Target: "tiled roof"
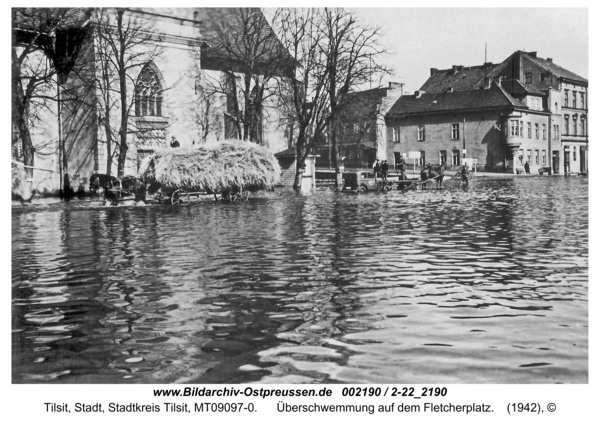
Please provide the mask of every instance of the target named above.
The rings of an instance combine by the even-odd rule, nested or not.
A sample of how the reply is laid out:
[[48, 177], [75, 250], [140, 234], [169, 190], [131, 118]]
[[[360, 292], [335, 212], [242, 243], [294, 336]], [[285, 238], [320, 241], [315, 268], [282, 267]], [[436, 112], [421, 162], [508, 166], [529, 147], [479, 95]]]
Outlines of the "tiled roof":
[[527, 56], [528, 59], [536, 63], [548, 71], [559, 77], [565, 78], [577, 81], [588, 82], [588, 80], [572, 72], [557, 65], [551, 61], [538, 57]]
[[511, 96], [496, 83], [494, 81], [489, 89], [473, 89], [469, 90], [439, 93], [424, 93], [418, 98], [414, 95], [406, 95], [401, 97], [394, 105], [386, 116], [391, 117], [412, 114], [444, 112], [491, 108], [511, 108], [515, 107], [524, 108], [528, 106]]
[[498, 65], [489, 64], [485, 66], [462, 67], [464, 66], [454, 67], [452, 69], [438, 70], [428, 79], [420, 89], [429, 93], [439, 93], [444, 92], [451, 87], [457, 91], [461, 91], [475, 89], [483, 85], [485, 77], [494, 77], [494, 68]]
[[[540, 90], [546, 90], [553, 85], [556, 89], [556, 82], [560, 77], [576, 81], [580, 81], [587, 84], [588, 80], [557, 65], [551, 60], [541, 58], [535, 53], [528, 53], [521, 51], [517, 51], [497, 65], [489, 63], [485, 65], [468, 67], [454, 65], [452, 69], [436, 70], [420, 89], [429, 93], [439, 93], [444, 92], [450, 87], [457, 91], [463, 91], [478, 88], [484, 85], [486, 77], [493, 78], [503, 75], [508, 78], [516, 80], [523, 77], [519, 73], [519, 60], [523, 64], [536, 66], [555, 76], [542, 81], [535, 79], [530, 84], [522, 84], [521, 88], [514, 86], [515, 93], [522, 89], [524, 94], [538, 94]], [[502, 84], [505, 88], [509, 86]]]

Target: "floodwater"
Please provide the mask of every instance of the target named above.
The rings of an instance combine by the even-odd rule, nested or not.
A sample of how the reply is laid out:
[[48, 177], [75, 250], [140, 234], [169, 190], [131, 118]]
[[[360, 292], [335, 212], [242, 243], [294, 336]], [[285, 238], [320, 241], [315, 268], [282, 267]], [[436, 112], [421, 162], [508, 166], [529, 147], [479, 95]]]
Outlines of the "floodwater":
[[325, 190], [302, 196], [287, 191], [260, 195], [245, 203], [200, 202], [185, 206], [91, 207], [81, 202], [12, 208], [12, 377], [14, 383], [573, 383], [588, 383], [588, 178], [540, 177], [493, 179], [477, 178], [467, 190], [450, 181], [443, 190], [338, 195]]

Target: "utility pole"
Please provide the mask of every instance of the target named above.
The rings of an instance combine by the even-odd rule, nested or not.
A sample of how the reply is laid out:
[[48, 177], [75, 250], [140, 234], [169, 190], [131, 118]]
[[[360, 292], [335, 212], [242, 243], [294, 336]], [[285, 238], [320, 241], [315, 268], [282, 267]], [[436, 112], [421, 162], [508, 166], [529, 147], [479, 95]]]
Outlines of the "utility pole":
[[466, 147], [465, 130], [466, 118], [463, 118], [463, 166], [465, 165], [466, 159]]

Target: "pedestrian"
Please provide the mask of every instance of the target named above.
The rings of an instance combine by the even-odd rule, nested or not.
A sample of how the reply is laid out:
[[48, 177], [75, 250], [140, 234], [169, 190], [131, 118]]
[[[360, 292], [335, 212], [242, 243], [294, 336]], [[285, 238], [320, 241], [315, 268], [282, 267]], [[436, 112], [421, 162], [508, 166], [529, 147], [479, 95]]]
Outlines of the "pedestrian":
[[383, 160], [382, 162], [381, 169], [382, 180], [385, 182], [387, 181], [387, 177], [389, 166], [388, 168], [387, 160]]
[[403, 156], [401, 155], [400, 154], [399, 160], [396, 165], [397, 167], [400, 171], [400, 180], [402, 180], [406, 179], [405, 174], [405, 161]]
[[527, 160], [524, 165], [524, 169], [526, 174], [530, 174], [530, 166]]
[[379, 159], [376, 159], [374, 164], [373, 165], [373, 172], [375, 180], [376, 182], [381, 169], [379, 161]]
[[469, 173], [468, 165], [466, 163], [460, 168], [461, 178], [461, 183], [465, 185], [468, 185]]

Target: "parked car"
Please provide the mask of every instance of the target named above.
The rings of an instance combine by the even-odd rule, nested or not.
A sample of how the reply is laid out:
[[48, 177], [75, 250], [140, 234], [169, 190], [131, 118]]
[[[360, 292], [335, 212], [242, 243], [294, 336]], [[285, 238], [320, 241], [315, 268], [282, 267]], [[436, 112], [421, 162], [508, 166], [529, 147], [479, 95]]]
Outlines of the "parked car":
[[376, 181], [373, 172], [360, 171], [358, 172], [346, 172], [342, 174], [343, 183], [344, 183], [342, 191], [356, 191], [360, 193], [364, 193], [370, 191], [374, 191], [383, 190], [387, 191], [393, 188], [392, 182], [388, 180], [388, 181], [384, 183], [380, 176]]

